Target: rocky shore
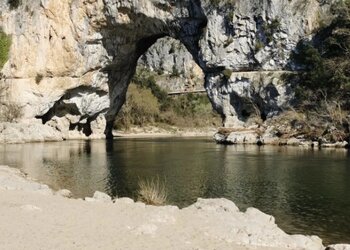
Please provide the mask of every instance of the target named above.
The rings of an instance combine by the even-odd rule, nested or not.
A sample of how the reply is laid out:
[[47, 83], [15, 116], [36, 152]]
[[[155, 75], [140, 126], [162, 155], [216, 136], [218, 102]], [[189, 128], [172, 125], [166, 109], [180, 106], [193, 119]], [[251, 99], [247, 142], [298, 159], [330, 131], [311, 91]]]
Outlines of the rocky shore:
[[106, 194], [99, 192], [95, 192], [94, 196], [83, 199], [69, 199], [70, 193], [67, 189], [55, 192], [46, 185], [41, 184], [29, 179], [18, 170], [5, 166], [0, 166], [0, 218], [2, 222], [0, 226], [0, 238], [1, 246], [5, 249], [150, 249], [225, 249], [248, 250], [252, 249], [269, 250], [305, 249], [310, 250], [346, 250], [350, 249], [350, 245], [336, 245], [324, 247], [320, 238], [316, 236], [288, 235], [277, 226], [273, 217], [253, 208], [249, 208], [244, 212], [240, 211], [234, 203], [225, 199], [199, 199], [195, 204], [183, 209], [173, 206], [155, 207], [136, 202], [128, 198], [118, 198], [113, 200]]
[[[82, 139], [104, 139], [105, 137], [102, 129], [95, 133], [87, 137], [84, 133], [76, 131], [63, 131], [57, 128], [36, 122], [31, 123], [0, 123], [0, 143], [11, 144], [38, 142], [58, 141]], [[144, 137], [212, 137], [216, 131], [215, 127], [194, 128], [180, 128], [172, 126], [164, 128], [153, 126], [148, 126], [144, 127], [133, 127], [127, 131], [121, 130], [113, 131], [114, 137], [127, 137], [129, 138]]]
[[300, 135], [287, 134], [283, 136], [278, 136], [273, 130], [273, 128], [269, 128], [263, 131], [256, 126], [248, 128], [223, 128], [219, 129], [217, 133], [214, 134], [214, 139], [217, 143], [222, 144], [245, 144], [268, 145], [291, 146], [301, 146], [307, 148], [349, 148], [349, 142], [345, 141], [329, 141], [324, 138], [317, 138], [311, 139], [304, 136]]
[[[170, 127], [164, 128], [153, 126], [146, 127], [134, 127], [127, 131], [118, 130], [113, 132], [115, 137], [126, 137], [131, 138], [154, 137], [213, 137], [216, 143], [223, 144], [245, 144], [268, 145], [291, 146], [301, 146], [307, 148], [349, 148], [349, 142], [345, 141], [340, 141], [332, 142], [323, 138], [309, 139], [301, 135], [293, 135], [293, 133], [288, 133], [282, 136], [278, 136], [273, 129], [273, 127], [269, 127], [263, 131], [255, 125], [247, 128], [223, 128], [215, 129], [214, 127], [200, 128], [186, 128]], [[80, 139], [105, 139], [102, 129], [97, 133], [87, 136], [83, 133], [76, 131], [61, 131], [56, 128], [38, 123], [0, 123], [0, 143], [14, 144], [21, 143], [58, 141]]]

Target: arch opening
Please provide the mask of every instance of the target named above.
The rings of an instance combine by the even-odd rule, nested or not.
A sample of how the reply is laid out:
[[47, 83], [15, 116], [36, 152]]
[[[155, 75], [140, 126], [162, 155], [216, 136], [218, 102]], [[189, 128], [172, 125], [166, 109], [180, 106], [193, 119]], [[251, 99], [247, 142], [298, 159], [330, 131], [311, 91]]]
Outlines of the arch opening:
[[144, 54], [140, 56], [137, 65], [134, 76], [131, 79], [126, 96], [124, 106], [121, 107], [119, 114], [116, 114], [116, 119], [113, 125], [114, 129], [122, 129], [126, 130], [133, 126], [141, 127], [148, 126], [153, 126], [165, 128], [169, 126], [174, 126], [178, 128], [189, 129], [195, 127], [215, 127], [220, 126], [221, 120], [219, 116], [213, 109], [205, 89], [205, 74], [193, 58], [193, 57], [187, 49], [179, 40], [167, 36], [158, 39]]

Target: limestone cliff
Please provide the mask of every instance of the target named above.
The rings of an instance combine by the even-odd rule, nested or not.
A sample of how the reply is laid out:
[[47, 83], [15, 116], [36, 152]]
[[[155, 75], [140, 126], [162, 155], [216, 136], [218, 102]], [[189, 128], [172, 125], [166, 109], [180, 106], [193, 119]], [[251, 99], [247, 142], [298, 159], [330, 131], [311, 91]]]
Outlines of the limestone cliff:
[[[23, 109], [22, 122], [32, 122], [38, 119], [62, 132], [64, 138], [69, 138], [72, 129], [88, 135], [99, 133], [106, 128], [105, 133], [110, 136], [114, 118], [124, 102], [128, 84], [135, 71], [138, 60], [160, 38], [171, 37], [179, 41], [185, 46], [205, 75], [205, 87], [215, 109], [222, 115], [226, 126], [243, 125], [252, 112], [247, 108], [253, 106], [265, 117], [272, 116], [291, 103], [293, 95], [289, 84], [285, 85], [277, 75], [266, 71], [296, 70], [297, 66], [290, 59], [290, 53], [301, 39], [310, 38], [329, 8], [328, 1], [280, 0], [265, 0], [258, 3], [254, 0], [221, 1], [197, 0], [166, 1], [162, 0], [64, 0], [60, 1], [48, 0], [23, 0], [16, 9], [3, 1], [0, 5], [0, 25], [5, 33], [11, 35], [12, 43], [9, 59], [1, 71], [2, 78], [0, 84], [8, 87], [6, 95], [2, 96], [1, 104], [16, 103]], [[147, 65], [157, 64], [151, 54], [146, 54]], [[166, 50], [158, 50], [161, 55]], [[163, 69], [169, 71], [168, 65]], [[167, 48], [165, 44], [159, 47]]]

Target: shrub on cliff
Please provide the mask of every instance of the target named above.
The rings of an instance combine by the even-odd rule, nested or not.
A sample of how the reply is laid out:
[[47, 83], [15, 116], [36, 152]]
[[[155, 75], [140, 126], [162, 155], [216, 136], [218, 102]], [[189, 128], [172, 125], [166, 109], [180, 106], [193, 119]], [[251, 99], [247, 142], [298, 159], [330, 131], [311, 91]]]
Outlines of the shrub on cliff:
[[[7, 100], [8, 86], [4, 85], [1, 85], [1, 81], [0, 84], [0, 122], [15, 122], [23, 116], [23, 110], [21, 106], [17, 103], [9, 102]], [[2, 76], [0, 74], [0, 81]]]
[[7, 61], [9, 56], [9, 52], [11, 44], [11, 38], [0, 29], [0, 71], [4, 65]]
[[350, 0], [347, 0], [339, 3], [333, 7], [333, 11], [337, 16], [331, 24], [331, 25], [319, 31], [314, 42], [302, 42], [298, 45], [297, 52], [293, 57], [299, 64], [304, 65], [306, 71], [302, 76], [301, 86], [306, 89], [317, 90], [321, 90], [327, 93], [328, 96], [344, 94], [350, 90]]
[[12, 103], [4, 105], [0, 103], [0, 109], [1, 107], [0, 114], [0, 122], [15, 122], [23, 116], [23, 114], [22, 107], [19, 105], [15, 103]]

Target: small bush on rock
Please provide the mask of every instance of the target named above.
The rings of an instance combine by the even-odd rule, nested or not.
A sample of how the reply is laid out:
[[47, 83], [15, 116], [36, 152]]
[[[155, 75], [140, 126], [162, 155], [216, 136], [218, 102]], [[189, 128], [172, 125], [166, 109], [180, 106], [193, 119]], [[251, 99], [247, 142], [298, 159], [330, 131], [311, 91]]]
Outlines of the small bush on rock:
[[9, 56], [9, 52], [11, 44], [11, 38], [0, 29], [0, 71], [4, 65], [7, 61]]
[[4, 105], [1, 107], [0, 116], [0, 121], [3, 122], [15, 122], [23, 116], [23, 114], [22, 107], [19, 105], [15, 103], [11, 103], [11, 104]]

